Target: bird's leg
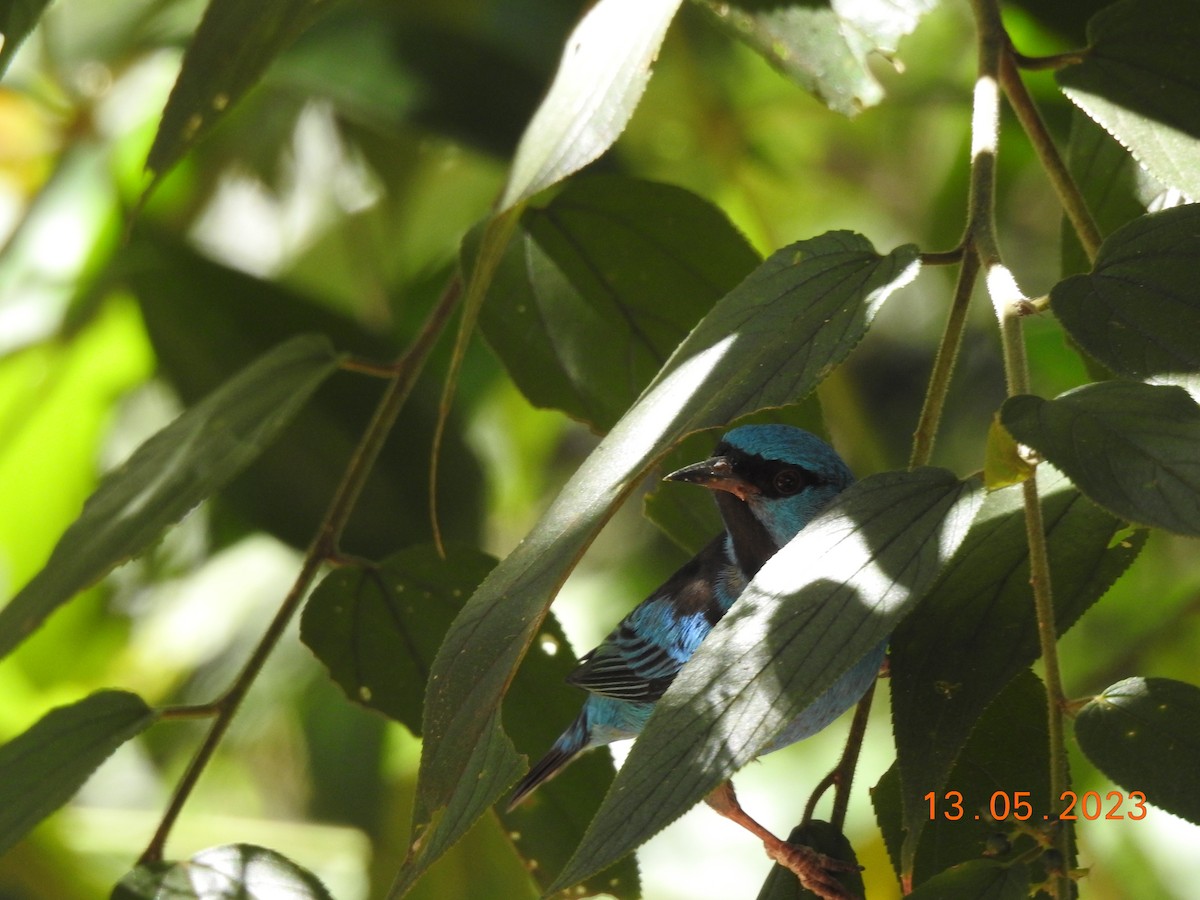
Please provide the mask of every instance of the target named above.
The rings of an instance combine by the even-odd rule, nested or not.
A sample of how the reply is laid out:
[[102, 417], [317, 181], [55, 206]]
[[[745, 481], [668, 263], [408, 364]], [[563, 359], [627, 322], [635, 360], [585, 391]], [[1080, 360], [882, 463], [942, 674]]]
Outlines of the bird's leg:
[[731, 781], [727, 780], [706, 797], [706, 803], [718, 813], [745, 828], [761, 840], [769, 857], [795, 874], [802, 886], [825, 900], [854, 900], [854, 896], [837, 881], [835, 873], [856, 870], [856, 866], [828, 856], [804, 845], [788, 843], [780, 839], [747, 814], [739, 804]]

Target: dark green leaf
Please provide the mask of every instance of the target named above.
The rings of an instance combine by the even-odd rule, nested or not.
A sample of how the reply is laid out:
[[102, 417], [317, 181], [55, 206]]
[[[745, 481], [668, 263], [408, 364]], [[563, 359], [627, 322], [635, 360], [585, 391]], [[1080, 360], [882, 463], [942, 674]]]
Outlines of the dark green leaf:
[[941, 873], [907, 896], [912, 900], [947, 900], [951, 898], [970, 898], [974, 900], [1025, 900], [1029, 896], [1031, 883], [1029, 867], [1023, 864], [1003, 865], [990, 860], [975, 860]]
[[1079, 713], [1075, 721], [1075, 734], [1084, 753], [1106, 775], [1129, 792], [1141, 791], [1148, 802], [1200, 825], [1200, 687], [1169, 679], [1132, 677], [1113, 685], [1091, 700]]
[[68, 801], [98, 767], [123, 743], [146, 729], [155, 719], [155, 713], [137, 696], [129, 692], [105, 690], [95, 693], [78, 702], [52, 710], [26, 731], [0, 747], [0, 856], [8, 850], [41, 820]]
[[[788, 836], [788, 842], [809, 847], [832, 858], [857, 866], [858, 860], [850, 843], [843, 833], [828, 822], [813, 820], [792, 830]], [[796, 876], [789, 870], [778, 864], [774, 864], [758, 895], [757, 900], [808, 900], [818, 896], [801, 886]], [[838, 880], [855, 896], [863, 897], [865, 889], [860, 869], [840, 874]]]
[[[891, 766], [871, 792], [877, 818], [898, 873], [918, 886], [935, 879], [946, 868], [980, 858], [999, 834], [1008, 838], [998, 859], [1009, 861], [1030, 851], [1035, 845], [1031, 836], [1011, 834], [1016, 814], [1029, 813], [1028, 826], [1044, 827], [1057, 806], [1051, 803], [1045, 691], [1035, 674], [1025, 669], [1002, 688], [979, 718], [944, 784], [918, 785], [914, 799], [925, 819], [919, 835], [909, 832], [905, 820], [916, 821], [903, 807], [910, 805], [902, 795], [899, 764]], [[1028, 802], [1028, 808], [1017, 809], [1017, 802]], [[932, 811], [927, 793], [934, 793]]]
[[159, 127], [147, 159], [147, 168], [160, 176], [221, 118], [225, 111], [256, 83], [273, 59], [331, 5], [330, 0], [265, 0], [259, 3], [244, 3], [239, 0], [211, 0], [184, 57], [180, 73], [168, 99]]
[[[230, 371], [245, 364], [291, 334], [312, 332], [326, 335], [339, 349], [382, 361], [397, 353], [392, 344], [292, 289], [223, 266], [155, 232], [140, 228], [126, 254], [126, 279], [138, 302], [160, 369], [186, 404], [195, 402], [218, 386]], [[378, 402], [383, 383], [355, 374], [338, 372], [324, 384], [265, 452], [221, 492], [222, 509], [298, 548], [307, 546], [325, 513], [347, 463]], [[438, 386], [431, 382], [417, 384], [403, 411], [403, 437], [386, 442], [341, 539], [344, 551], [380, 559], [400, 548], [432, 539], [427, 516], [407, 511], [428, 509], [428, 473], [412, 459], [429, 448], [437, 408]], [[454, 427], [442, 445], [441, 530], [448, 539], [467, 542], [477, 538], [482, 478], [478, 463]]]
[[463, 601], [495, 565], [495, 559], [472, 548], [449, 545], [443, 560], [432, 546], [417, 546], [398, 552], [375, 567], [347, 566], [329, 574], [313, 593], [305, 607], [301, 622], [301, 639], [325, 665], [349, 699], [391, 717], [419, 736], [423, 690], [435, 652]]
[[554, 885], [563, 889], [626, 854], [679, 816], [752, 759], [838, 679], [879, 645], [929, 586], [963, 538], [982, 498], [978, 483], [961, 482], [945, 470], [927, 468], [872, 476], [854, 485], [766, 563], [686, 665], [656, 707], [574, 857]]
[[1018, 441], [1032, 447], [1067, 475], [1093, 501], [1123, 519], [1188, 535], [1200, 534], [1200, 409], [1183, 388], [1114, 381], [1087, 385], [1049, 401], [1033, 396], [1016, 396], [1004, 402], [1000, 419]]
[[651, 67], [681, 0], [601, 0], [590, 9], [570, 35], [552, 85], [521, 138], [497, 212], [502, 212], [570, 175], [601, 155], [617, 139], [636, 107], [648, 81]]
[[10, 0], [0, 7], [0, 34], [2, 41], [0, 48], [0, 77], [5, 73], [18, 48], [37, 23], [45, 9], [51, 0]]
[[[656, 460], [685, 434], [729, 421], [758, 408], [783, 405], [803, 399], [860, 339], [877, 308], [890, 293], [916, 276], [916, 250], [908, 245], [885, 257], [877, 256], [864, 238], [839, 231], [779, 251], [715, 306], [680, 346], [642, 396], [584, 463], [522, 543], [495, 569], [457, 617], [433, 665], [433, 687], [427, 697], [416, 822], [424, 822], [475, 783], [469, 759], [521, 659], [536, 634], [555, 591], [617, 504], [629, 494]], [[477, 797], [476, 816], [497, 798]]]
[[[351, 700], [388, 715], [419, 735], [423, 694], [433, 659], [455, 614], [496, 561], [475, 549], [449, 545], [444, 560], [430, 544], [402, 550], [376, 566], [347, 566], [328, 575], [313, 593], [302, 615], [301, 636]], [[546, 888], [549, 878], [569, 858], [614, 772], [607, 754], [589, 754], [565, 776], [544, 786], [533, 801], [512, 812], [496, 811], [526, 864], [536, 861], [532, 876]], [[520, 744], [540, 751], [553, 742], [562, 723], [577, 713], [583, 694], [565, 682], [576, 664], [560, 627], [551, 616], [543, 624], [538, 647], [516, 677], [505, 708], [506, 728]], [[637, 866], [631, 859], [597, 877], [587, 888], [626, 899], [639, 894]], [[458, 836], [465, 823], [447, 818], [426, 839], [409, 878], [414, 881]]]
[[1090, 274], [1073, 276], [1055, 285], [1050, 294], [1053, 312], [1078, 344], [1115, 373], [1140, 380], [1200, 382], [1200, 292], [1195, 269], [1200, 253], [1200, 204], [1172, 208], [1138, 218], [1117, 230], [1104, 242]]
[[56, 545], [46, 565], [0, 613], [0, 657], [8, 653], [60, 605], [120, 563], [140, 553], [196, 505], [220, 488], [264, 450], [316, 389], [335, 369], [338, 361], [327, 339], [311, 335], [294, 338], [257, 360], [140, 446], [120, 468], [106, 475], [81, 512]]
[[507, 248], [479, 316], [483, 332], [521, 390], [535, 405], [558, 408], [602, 433], [611, 428], [704, 313], [757, 265], [760, 259], [729, 220], [708, 202], [680, 188], [616, 176], [576, 177], [546, 205], [524, 212], [518, 235]]
[[1200, 63], [1193, 49], [1200, 44], [1200, 7], [1191, 0], [1126, 0], [1103, 9], [1088, 24], [1089, 49], [1081, 63], [1056, 72], [1057, 81], [1067, 96], [1120, 142], [1158, 180], [1190, 197], [1200, 197]]
[[882, 101], [883, 89], [873, 74], [869, 62], [872, 57], [892, 57], [900, 39], [915, 28], [920, 18], [936, 6], [938, 0], [872, 0], [851, 4], [800, 2], [774, 2], [761, 9], [745, 9], [743, 4], [706, 1], [708, 6], [733, 32], [779, 70], [837, 112], [851, 116]]
[[201, 851], [187, 860], [175, 863], [168, 862], [138, 866], [123, 878], [111, 894], [111, 900], [283, 900], [333, 900], [332, 896], [316, 876], [281, 854], [267, 848], [246, 844], [234, 844], [214, 847]]
[[[960, 787], [949, 772], [983, 711], [1014, 676], [1035, 661], [1041, 652], [1031, 591], [1022, 486], [995, 491], [987, 497], [960, 550], [916, 610], [893, 634], [891, 653], [893, 719], [910, 854], [928, 820], [925, 793]], [[1135, 558], [1146, 538], [1144, 531], [1117, 538], [1124, 524], [1086, 500], [1064, 477], [1045, 466], [1037, 471], [1053, 584], [1056, 628], [1061, 635], [1105, 592]]]

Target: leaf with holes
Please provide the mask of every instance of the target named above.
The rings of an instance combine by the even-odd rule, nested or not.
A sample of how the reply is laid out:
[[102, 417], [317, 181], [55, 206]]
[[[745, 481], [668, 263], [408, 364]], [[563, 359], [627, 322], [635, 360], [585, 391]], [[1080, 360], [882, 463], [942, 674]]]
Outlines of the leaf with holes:
[[907, 246], [880, 257], [863, 237], [845, 232], [835, 232], [779, 250], [712, 308], [677, 349], [639, 399], [588, 458], [521, 544], [495, 569], [457, 617], [435, 661], [425, 709], [423, 750], [416, 813], [417, 826], [466, 793], [474, 791], [474, 816], [483, 812], [498, 796], [476, 791], [470, 756], [489, 724], [521, 659], [536, 634], [555, 591], [617, 504], [630, 494], [650, 467], [685, 434], [725, 423], [760, 408], [790, 404], [804, 398], [860, 340], [879, 306], [891, 293], [914, 278], [918, 267], [915, 248]]
[[1101, 771], [1131, 794], [1139, 790], [1151, 804], [1200, 825], [1200, 687], [1170, 679], [1133, 677], [1114, 684], [1102, 692], [1081, 709], [1075, 720], [1075, 734], [1084, 753]]

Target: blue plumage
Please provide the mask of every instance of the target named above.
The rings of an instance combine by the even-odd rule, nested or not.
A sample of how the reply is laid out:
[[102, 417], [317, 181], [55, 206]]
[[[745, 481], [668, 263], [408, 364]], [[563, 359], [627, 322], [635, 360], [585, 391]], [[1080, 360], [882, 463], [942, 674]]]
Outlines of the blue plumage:
[[[636, 737], [676, 675], [764, 563], [855, 479], [843, 461], [829, 445], [802, 429], [781, 425], [750, 425], [733, 429], [718, 443], [713, 457], [670, 474], [667, 479], [699, 484], [712, 489], [726, 529], [618, 624], [600, 645], [585, 655], [568, 681], [590, 692], [578, 717], [516, 787], [510, 801], [510, 809], [584, 751], [619, 739]], [[815, 734], [858, 700], [876, 677], [886, 647], [882, 643], [812, 704], [763, 751], [767, 752]]]

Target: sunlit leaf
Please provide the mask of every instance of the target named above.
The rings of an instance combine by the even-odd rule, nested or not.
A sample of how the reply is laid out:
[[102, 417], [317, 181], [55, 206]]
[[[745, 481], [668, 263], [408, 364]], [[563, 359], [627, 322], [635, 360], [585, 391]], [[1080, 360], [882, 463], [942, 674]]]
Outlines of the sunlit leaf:
[[46, 565], [0, 613], [0, 656], [7, 654], [61, 604], [121, 563], [143, 551], [192, 508], [221, 487], [262, 452], [320, 384], [335, 370], [338, 361], [327, 339], [311, 335], [294, 338], [257, 360], [140, 446], [121, 467], [107, 475], [55, 547]]
[[[893, 634], [891, 656], [893, 716], [900, 778], [903, 783], [908, 860], [929, 820], [923, 795], [962, 787], [949, 774], [981, 714], [1011, 679], [1039, 658], [1041, 652], [1031, 588], [1022, 488], [1018, 486], [990, 493], [960, 550], [917, 609]], [[1052, 577], [1056, 627], [1060, 634], [1072, 626], [1134, 560], [1146, 538], [1144, 531], [1116, 538], [1124, 524], [1088, 501], [1061, 475], [1044, 466], [1038, 470], [1038, 484]]]
[[111, 900], [242, 900], [332, 900], [332, 896], [316, 876], [290, 859], [271, 849], [247, 844], [231, 844], [206, 849], [183, 861], [140, 865], [125, 876], [114, 890]]
[[37, 23], [50, 0], [10, 0], [0, 7], [0, 34], [2, 41], [0, 48], [0, 77], [4, 74], [19, 47]]
[[156, 718], [155, 713], [134, 693], [107, 690], [95, 693], [78, 702], [52, 710], [26, 731], [0, 747], [0, 854], [4, 853], [45, 817], [68, 801], [98, 767], [123, 743], [146, 729]]
[[550, 202], [524, 212], [517, 235], [507, 249], [479, 315], [484, 334], [524, 394], [536, 405], [557, 408], [603, 433], [612, 427], [703, 314], [761, 261], [740, 233], [717, 208], [682, 188], [614, 176], [573, 178]]
[[[1200, 687], [1170, 679], [1133, 677], [1108, 687], [1080, 710], [1075, 721], [1075, 733], [1083, 752], [1102, 772], [1127, 791], [1129, 798], [1138, 790], [1154, 805], [1200, 825]], [[1123, 804], [1122, 814], [1127, 818], [1139, 815], [1131, 798]]]
[[1200, 409], [1183, 388], [1112, 381], [1087, 385], [1051, 400], [1026, 395], [1010, 398], [1001, 409], [1002, 422], [1017, 440], [1034, 448], [1071, 478], [1083, 493], [1099, 505], [1126, 520], [1189, 535], [1200, 534]]
[[879, 103], [885, 95], [868, 62], [874, 57], [892, 57], [901, 38], [913, 31], [921, 17], [937, 5], [937, 0], [860, 0], [854, 3], [771, 2], [762, 3], [706, 1], [707, 5], [732, 31], [773, 65], [838, 113], [853, 115]]
[[1055, 285], [1050, 294], [1052, 310], [1077, 343], [1115, 373], [1136, 379], [1200, 384], [1200, 289], [1195, 276], [1196, 259], [1200, 256], [1200, 204], [1172, 208], [1138, 218], [1117, 230], [1104, 242], [1090, 274], [1073, 276]]
[[1200, 42], [1200, 7], [1191, 0], [1126, 0], [1102, 9], [1088, 24], [1089, 49], [1081, 63], [1059, 70], [1055, 76], [1066, 95], [1126, 147], [1151, 174], [1165, 185], [1177, 188], [1192, 199], [1200, 198], [1200, 60], [1193, 51]]
[[[979, 483], [961, 482], [944, 469], [922, 469], [873, 475], [846, 490], [800, 534], [766, 562], [725, 617], [714, 628], [662, 698], [629, 755], [578, 851], [554, 884], [561, 890], [630, 851], [682, 814], [755, 757], [802, 714], [825, 722], [853, 705], [877, 673], [881, 658], [873, 652], [933, 581], [962, 539], [982, 497]], [[853, 669], [856, 675], [845, 696], [820, 696]]]
[[[522, 543], [493, 571], [456, 620], [434, 664], [432, 686], [427, 696], [416, 822], [424, 822], [475, 783], [469, 759], [546, 612], [554, 592], [616, 505], [632, 491], [649, 467], [686, 433], [724, 423], [761, 407], [785, 405], [803, 399], [861, 338], [878, 307], [893, 291], [916, 276], [916, 249], [907, 246], [881, 258], [862, 237], [838, 231], [778, 251], [712, 309], [680, 346], [638, 401], [588, 458]], [[477, 797], [476, 816], [499, 795]]]
[[625, 127], [648, 82], [651, 67], [681, 0], [599, 0], [587, 13], [569, 37], [553, 83], [521, 139], [498, 210], [506, 210], [583, 167], [607, 150]]
[[[1146, 212], [1146, 204], [1142, 202], [1145, 183], [1153, 181], [1122, 146], [1098, 124], [1079, 109], [1072, 111], [1070, 135], [1067, 150], [1067, 165], [1103, 237]], [[1067, 218], [1063, 216], [1063, 274], [1073, 274], [1091, 269], [1091, 264]]]
[[270, 0], [249, 4], [233, 0], [211, 0], [184, 56], [182, 68], [168, 100], [146, 163], [147, 168], [160, 175], [168, 169], [203, 135], [257, 82], [272, 60], [332, 4], [329, 0]]

